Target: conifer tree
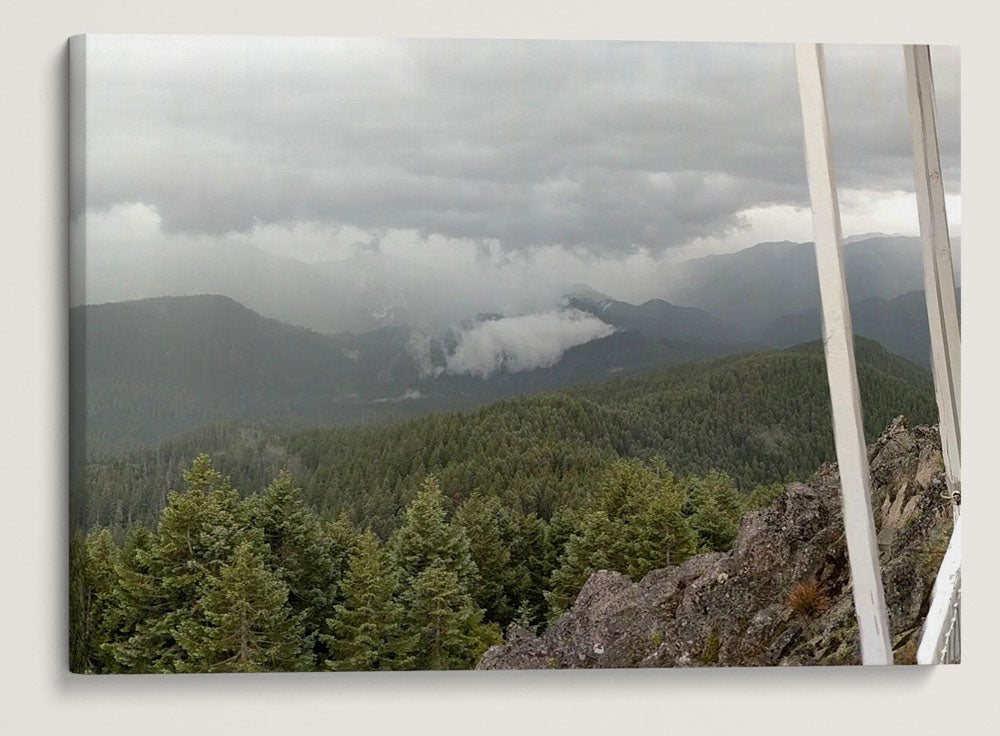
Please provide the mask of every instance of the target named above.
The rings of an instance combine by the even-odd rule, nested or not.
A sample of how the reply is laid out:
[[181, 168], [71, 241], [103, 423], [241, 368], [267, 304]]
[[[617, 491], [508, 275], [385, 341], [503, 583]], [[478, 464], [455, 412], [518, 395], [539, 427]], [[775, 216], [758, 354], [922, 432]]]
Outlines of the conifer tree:
[[71, 668], [76, 672], [102, 673], [107, 671], [112, 659], [105, 646], [114, 634], [111, 621], [114, 611], [114, 588], [116, 577], [117, 549], [109, 528], [101, 528], [85, 536], [81, 533], [75, 535], [71, 543], [70, 591], [71, 597]]
[[[252, 496], [247, 500], [249, 523], [253, 528], [260, 530], [269, 551], [268, 567], [277, 573], [289, 589], [289, 604], [293, 612], [301, 617], [308, 633], [319, 634], [336, 599], [341, 570], [337, 564], [337, 554], [345, 554], [346, 550], [335, 549], [335, 543], [320, 519], [303, 499], [301, 489], [295, 487], [288, 472], [283, 470], [261, 495]], [[325, 656], [325, 647], [319, 654]]]
[[516, 584], [516, 576], [519, 571], [512, 569], [510, 545], [507, 535], [505, 510], [497, 498], [476, 493], [464, 502], [456, 512], [456, 519], [468, 538], [471, 557], [477, 569], [471, 592], [477, 605], [483, 609], [488, 620], [504, 625], [514, 618], [516, 609], [508, 595], [508, 589]]
[[667, 468], [661, 458], [654, 458], [647, 466], [635, 460], [617, 462], [606, 472], [602, 488], [610, 486], [621, 487], [623, 501], [614, 518], [622, 523], [623, 537], [617, 540], [616, 558], [625, 560], [624, 572], [637, 581], [654, 569], [680, 564], [697, 551], [697, 537], [682, 514], [686, 498], [683, 485]]
[[610, 520], [604, 511], [595, 511], [583, 515], [577, 532], [571, 535], [565, 545], [559, 567], [553, 570], [545, 596], [550, 608], [550, 617], [556, 616], [569, 608], [589, 576], [601, 569], [622, 569], [627, 561], [616, 556], [621, 546], [615, 542], [623, 535], [617, 522]]
[[747, 502], [736, 489], [732, 480], [728, 475], [713, 471], [704, 477], [688, 479], [691, 486], [690, 504], [694, 512], [690, 519], [691, 526], [696, 531], [702, 548], [707, 550], [724, 551], [730, 549], [737, 535], [740, 521]]
[[[754, 488], [749, 497], [746, 504], [746, 510], [752, 510], [759, 509], [768, 507], [785, 489], [785, 483], [772, 483], [774, 484], [760, 485]], [[794, 479], [789, 479], [785, 482], [793, 482]]]
[[202, 617], [185, 619], [177, 628], [178, 643], [189, 656], [177, 663], [177, 671], [226, 672], [298, 671], [309, 669], [313, 661], [310, 640], [303, 630], [300, 616], [296, 616], [288, 605], [288, 587], [278, 575], [268, 570], [265, 560], [265, 546], [258, 540], [247, 538], [239, 543], [234, 552], [232, 562], [223, 564], [205, 580], [198, 604], [203, 612]]
[[79, 674], [88, 672], [90, 637], [87, 628], [87, 616], [86, 611], [88, 592], [86, 573], [86, 545], [85, 536], [82, 531], [76, 530], [70, 538], [69, 557], [69, 660], [71, 671]]
[[133, 646], [133, 641], [146, 619], [151, 613], [150, 602], [156, 600], [159, 594], [157, 582], [149, 573], [149, 553], [155, 541], [155, 534], [143, 525], [135, 525], [128, 530], [118, 555], [113, 590], [113, 604], [108, 617], [108, 629], [114, 633], [103, 646], [110, 657], [106, 672], [150, 672], [154, 671], [146, 653]]
[[332, 655], [326, 662], [327, 668], [335, 670], [387, 670], [408, 668], [410, 660], [401, 649], [403, 608], [394, 598], [397, 591], [397, 574], [387, 553], [382, 549], [374, 532], [368, 531], [360, 537], [342, 584], [344, 602], [336, 606], [334, 616], [327, 621], [332, 635], [324, 637]]
[[407, 585], [416, 577], [437, 562], [456, 575], [460, 585], [467, 591], [474, 583], [477, 571], [470, 552], [468, 539], [462, 527], [447, 522], [443, 494], [436, 476], [428, 476], [418, 494], [406, 511], [403, 524], [393, 536], [390, 546], [394, 561], [401, 574], [403, 584]]
[[153, 542], [148, 551], [140, 550], [136, 557], [142, 568], [121, 582], [128, 588], [122, 592], [131, 602], [131, 606], [143, 612], [132, 636], [114, 646], [114, 656], [123, 667], [143, 671], [171, 672], [191, 669], [190, 654], [177, 640], [178, 630], [191, 622], [200, 623], [205, 612], [196, 604], [209, 577], [217, 576], [222, 565], [230, 561], [237, 545], [249, 533], [248, 519], [228, 478], [215, 471], [208, 456], [200, 455], [184, 475], [187, 486], [186, 493], [170, 493]]
[[88, 535], [86, 542], [86, 574], [88, 594], [85, 619], [89, 642], [88, 649], [88, 667], [95, 672], [107, 672], [114, 661], [106, 646], [114, 637], [114, 614], [115, 605], [114, 588], [117, 575], [118, 550], [109, 528], [103, 528]]
[[648, 466], [636, 460], [615, 462], [607, 468], [600, 481], [599, 492], [591, 504], [592, 510], [582, 516], [576, 530], [567, 540], [558, 566], [552, 573], [547, 597], [553, 616], [569, 607], [590, 575], [601, 569], [611, 569], [626, 573], [637, 581], [653, 569], [681, 563], [696, 552], [696, 536], [682, 513], [685, 500], [684, 488], [660, 460], [655, 460]]
[[536, 629], [546, 620], [548, 605], [544, 595], [551, 574], [554, 568], [555, 557], [548, 524], [532, 513], [525, 515], [519, 515], [513, 523], [513, 534], [510, 545], [511, 579], [508, 596], [512, 601], [518, 601], [518, 609], [514, 617]]
[[413, 669], [443, 670], [471, 668], [487, 648], [502, 641], [499, 629], [495, 624], [486, 625], [482, 624], [482, 612], [474, 603], [470, 595], [464, 592], [456, 574], [438, 561], [417, 575], [403, 597], [405, 642], [404, 649], [410, 656]]

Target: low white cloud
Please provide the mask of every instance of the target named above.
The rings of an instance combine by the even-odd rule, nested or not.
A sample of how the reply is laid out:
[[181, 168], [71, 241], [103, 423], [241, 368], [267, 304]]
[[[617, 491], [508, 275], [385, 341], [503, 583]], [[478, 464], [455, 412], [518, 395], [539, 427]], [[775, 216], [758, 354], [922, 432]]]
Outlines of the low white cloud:
[[423, 394], [419, 390], [413, 389], [408, 389], [401, 395], [397, 396], [374, 399], [372, 403], [395, 403], [420, 399]]
[[499, 371], [518, 372], [551, 366], [558, 362], [569, 348], [612, 334], [614, 328], [591, 315], [575, 309], [567, 309], [499, 319], [479, 323], [462, 333], [455, 351], [448, 357], [446, 368], [448, 373], [476, 375], [485, 378]]

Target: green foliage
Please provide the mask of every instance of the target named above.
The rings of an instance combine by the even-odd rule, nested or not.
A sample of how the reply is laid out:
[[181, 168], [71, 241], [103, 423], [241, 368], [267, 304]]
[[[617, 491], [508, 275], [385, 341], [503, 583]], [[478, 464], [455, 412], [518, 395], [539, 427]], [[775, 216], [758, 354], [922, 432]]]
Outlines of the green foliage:
[[747, 503], [747, 510], [753, 510], [765, 508], [771, 505], [776, 498], [782, 493], [785, 487], [783, 483], [773, 483], [756, 487], [751, 493]]
[[114, 592], [118, 551], [108, 528], [96, 530], [85, 537], [79, 533], [74, 535], [70, 548], [71, 669], [80, 672], [92, 672], [107, 669], [113, 661], [108, 653], [101, 645], [114, 634]]
[[702, 478], [693, 478], [689, 480], [689, 507], [692, 512], [690, 519], [691, 528], [696, 532], [700, 546], [705, 549], [722, 551], [730, 549], [737, 535], [740, 520], [747, 505], [748, 499], [737, 491], [730, 477], [715, 471]]
[[499, 627], [494, 624], [485, 626], [482, 621], [482, 610], [476, 607], [470, 595], [464, 591], [457, 574], [437, 561], [417, 575], [403, 597], [404, 613], [405, 650], [410, 656], [413, 668], [432, 670], [466, 669], [474, 666], [483, 652], [491, 645], [502, 642]]
[[161, 517], [154, 543], [149, 550], [140, 550], [133, 568], [121, 580], [123, 587], [122, 596], [131, 602], [131, 616], [139, 619], [135, 632], [128, 640], [114, 643], [113, 648], [115, 659], [126, 668], [168, 672], [187, 670], [188, 651], [177, 639], [182, 625], [203, 624], [204, 610], [195, 605], [208, 579], [218, 576], [221, 566], [230, 560], [238, 544], [247, 537], [249, 528], [247, 515], [228, 479], [212, 468], [209, 456], [199, 455], [185, 475], [187, 492], [168, 494], [169, 502]]
[[428, 476], [424, 482], [420, 492], [406, 511], [403, 524], [390, 540], [390, 547], [396, 565], [403, 577], [403, 582], [408, 583], [436, 563], [440, 563], [455, 575], [462, 586], [471, 586], [478, 573], [470, 553], [469, 541], [463, 528], [447, 521], [443, 495], [438, 480], [433, 476]]
[[[660, 456], [675, 473], [705, 475], [714, 469], [728, 474], [741, 492], [791, 478], [803, 478], [834, 456], [828, 387], [820, 342], [785, 350], [750, 353], [699, 364], [679, 365], [637, 377], [579, 386], [557, 393], [521, 397], [462, 412], [439, 412], [409, 421], [369, 423], [351, 427], [285, 431], [272, 427], [213, 426], [171, 441], [158, 448], [111, 458], [93, 458], [86, 470], [86, 516], [81, 526], [112, 525], [116, 518], [152, 523], [163, 506], [165, 487], [176, 487], [182, 470], [200, 452], [210, 452], [217, 465], [244, 488], [261, 488], [283, 467], [288, 467], [310, 503], [325, 514], [344, 515], [361, 528], [371, 527], [384, 539], [400, 525], [404, 509], [417, 494], [427, 474], [434, 474], [448, 502], [456, 506], [475, 492], [500, 499], [505, 507], [549, 521], [564, 507], [581, 507], [595, 491], [603, 467], [620, 458], [647, 460]], [[866, 433], [871, 438], [900, 413], [915, 423], [933, 423], [937, 417], [930, 374], [864, 339], [856, 340], [856, 353]]]
[[402, 635], [403, 608], [397, 599], [399, 585], [397, 571], [375, 535], [370, 531], [359, 537], [356, 551], [350, 559], [349, 567], [342, 583], [344, 602], [336, 606], [334, 615], [328, 622], [332, 635], [324, 637], [331, 649], [331, 656], [326, 662], [328, 668], [335, 670], [383, 670], [406, 669], [412, 665], [412, 661], [403, 650]]
[[[489, 590], [473, 561], [465, 528], [447, 519], [445, 499], [434, 477], [428, 477], [387, 550], [371, 531], [360, 535], [343, 519], [325, 523], [304, 501], [287, 473], [282, 473], [261, 493], [242, 500], [230, 481], [202, 454], [185, 474], [186, 491], [172, 494], [155, 530], [133, 525], [118, 546], [107, 527], [73, 537], [71, 548], [71, 666], [77, 672], [238, 672], [310, 670], [322, 664], [331, 669], [470, 668], [488, 645], [501, 641], [499, 625], [484, 621], [484, 610], [474, 602], [472, 590]], [[478, 498], [463, 514], [467, 524], [486, 520], [503, 510]], [[504, 535], [492, 538], [493, 545], [508, 545], [514, 530], [504, 523]], [[529, 523], [528, 540], [538, 536], [538, 519]], [[508, 548], [500, 556], [510, 564]]]
[[[509, 602], [518, 602], [515, 617], [525, 628], [536, 629], [546, 622], [548, 611], [548, 603], [544, 595], [555, 564], [555, 546], [551, 537], [549, 525], [535, 514], [522, 515], [510, 510], [509, 523], [510, 543], [510, 560], [507, 579], [506, 597]], [[502, 625], [508, 623], [500, 617], [493, 619]]]
[[198, 603], [203, 615], [186, 617], [178, 626], [176, 636], [187, 657], [176, 663], [177, 671], [222, 672], [251, 672], [308, 670], [313, 663], [311, 638], [307, 636], [301, 623], [303, 616], [296, 616], [288, 604], [289, 588], [278, 575], [266, 567], [266, 548], [261, 541], [248, 538], [238, 544], [232, 555], [232, 562], [222, 564], [217, 573], [209, 575], [202, 585]]
[[567, 609], [588, 577], [599, 569], [612, 569], [627, 573], [634, 579], [639, 579], [653, 569], [680, 564], [696, 551], [696, 535], [683, 513], [686, 501], [685, 484], [678, 480], [658, 458], [648, 465], [635, 461], [617, 461], [604, 472], [598, 491], [567, 540], [558, 568], [552, 572], [549, 599], [553, 615]]
[[[354, 541], [350, 534], [342, 535], [336, 540], [303, 499], [301, 489], [294, 486], [290, 474], [283, 470], [263, 493], [249, 498], [247, 504], [249, 526], [261, 530], [268, 557], [268, 567], [274, 570], [288, 588], [288, 601], [291, 611], [312, 631], [319, 631], [338, 598], [338, 582], [343, 575]], [[328, 653], [318, 640], [317, 656], [322, 660]]]
[[477, 605], [485, 610], [488, 619], [503, 624], [509, 623], [515, 615], [521, 581], [514, 576], [521, 571], [512, 569], [511, 556], [512, 527], [508, 511], [497, 497], [489, 497], [476, 493], [463, 503], [456, 513], [456, 520], [469, 541], [470, 555], [477, 569], [472, 589], [473, 597]]
[[[744, 512], [768, 505], [782, 490], [778, 480], [804, 475], [831, 454], [828, 394], [817, 345], [784, 351], [760, 353], [552, 394], [506, 401], [479, 410], [436, 414], [411, 422], [283, 433], [262, 429], [211, 428], [154, 451], [91, 463], [87, 477], [104, 491], [86, 497], [91, 533], [74, 535], [70, 550], [71, 667], [80, 672], [159, 672], [293, 670], [323, 667], [340, 670], [469, 667], [513, 620], [534, 631], [571, 605], [588, 576], [600, 569], [614, 569], [638, 580], [654, 569], [679, 564], [700, 550], [729, 550]], [[933, 420], [933, 396], [924, 372], [859, 340], [858, 359], [867, 424], [907, 412], [917, 421]], [[182, 478], [186, 491], [167, 493]], [[200, 444], [215, 457], [194, 452]]]

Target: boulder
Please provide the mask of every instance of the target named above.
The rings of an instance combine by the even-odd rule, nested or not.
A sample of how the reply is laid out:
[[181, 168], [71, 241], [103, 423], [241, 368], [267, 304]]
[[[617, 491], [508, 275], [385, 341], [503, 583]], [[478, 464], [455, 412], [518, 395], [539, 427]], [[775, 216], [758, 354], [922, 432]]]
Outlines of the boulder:
[[[806, 483], [790, 483], [769, 507], [746, 514], [731, 552], [698, 555], [679, 566], [652, 571], [637, 583], [619, 572], [603, 570], [591, 575], [572, 607], [538, 636], [519, 628], [508, 632], [505, 644], [490, 648], [479, 662], [479, 669], [715, 666], [837, 665], [860, 664], [857, 628], [853, 609], [837, 465], [825, 464]], [[869, 447], [875, 525], [896, 663], [912, 663], [938, 566], [948, 542], [952, 524], [951, 504], [946, 498], [940, 442], [936, 427], [909, 427], [900, 416]], [[801, 595], [809, 604], [789, 600], [796, 587]]]

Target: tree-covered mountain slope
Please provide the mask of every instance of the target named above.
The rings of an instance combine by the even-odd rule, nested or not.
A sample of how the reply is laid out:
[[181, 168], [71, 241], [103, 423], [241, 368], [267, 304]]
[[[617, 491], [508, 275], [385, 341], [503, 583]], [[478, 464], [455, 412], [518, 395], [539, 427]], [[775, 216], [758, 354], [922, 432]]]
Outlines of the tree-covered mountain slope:
[[[480, 491], [521, 512], [551, 518], [559, 509], [575, 506], [593, 492], [601, 468], [618, 458], [662, 459], [673, 472], [705, 474], [717, 470], [729, 473], [743, 490], [809, 473], [834, 456], [828, 390], [822, 346], [817, 342], [782, 350], [771, 350], [657, 370], [643, 376], [608, 380], [557, 392], [506, 400], [472, 410], [440, 412], [407, 421], [384, 421], [355, 426], [294, 430], [231, 425], [207, 427], [148, 450], [94, 459], [86, 470], [82, 526], [153, 519], [165, 503], [166, 489], [179, 487], [181, 471], [201, 452], [209, 453], [218, 467], [243, 488], [262, 488], [280, 469], [288, 467], [314, 506], [385, 534], [399, 523], [400, 515], [428, 473], [435, 473], [449, 497], [460, 499]], [[930, 374], [869, 340], [857, 339], [856, 352], [866, 431], [872, 437], [896, 415], [904, 414], [915, 423], [934, 423], [936, 414]]]
[[[431, 338], [404, 327], [387, 327], [369, 333], [326, 335], [266, 318], [224, 296], [202, 295], [158, 298], [75, 308], [70, 312], [78, 382], [84, 391], [74, 391], [74, 412], [84, 416], [87, 453], [115, 451], [158, 442], [173, 435], [210, 422], [266, 420], [286, 424], [347, 424], [383, 418], [413, 416], [440, 410], [465, 408], [512, 396], [557, 389], [618, 374], [630, 374], [668, 364], [714, 357], [729, 351], [710, 334], [703, 340], [697, 339], [703, 317], [694, 310], [682, 310], [690, 325], [648, 334], [632, 325], [609, 325], [600, 337], [566, 348], [553, 364], [542, 360], [534, 370], [513, 370], [501, 365], [487, 376], [455, 369], [447, 354], [470, 332], [489, 349], [503, 350], [488, 341], [518, 340], [518, 334], [476, 335], [474, 325], [463, 332]], [[527, 352], [535, 348], [530, 335], [519, 340]]]

